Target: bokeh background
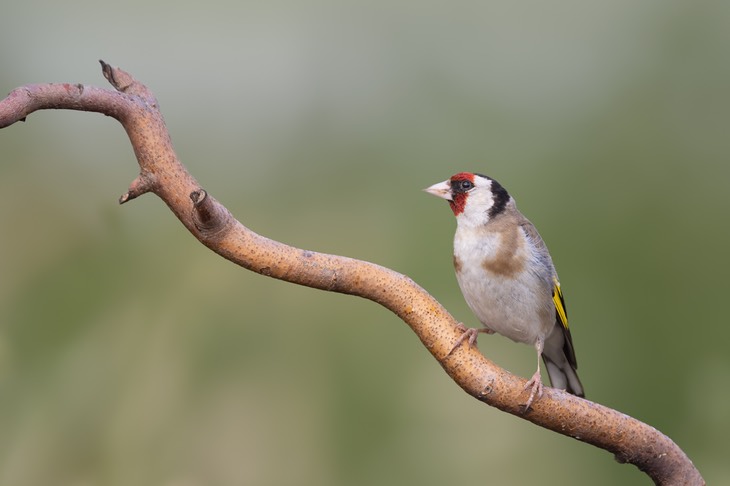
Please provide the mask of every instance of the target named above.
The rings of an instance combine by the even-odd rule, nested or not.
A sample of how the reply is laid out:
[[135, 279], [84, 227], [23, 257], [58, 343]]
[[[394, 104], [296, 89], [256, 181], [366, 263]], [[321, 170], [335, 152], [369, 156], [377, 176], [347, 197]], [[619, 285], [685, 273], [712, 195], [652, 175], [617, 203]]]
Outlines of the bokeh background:
[[[34, 82], [77, 82], [105, 86], [97, 58], [122, 67], [152, 88], [160, 102], [179, 156], [203, 186], [253, 230], [296, 246], [373, 261], [410, 275], [467, 324], [476, 325], [458, 290], [450, 263], [454, 220], [446, 204], [420, 191], [462, 169], [487, 173], [505, 184], [550, 246], [566, 294], [582, 378], [589, 398], [648, 422], [673, 438], [692, 458], [710, 484], [729, 484], [730, 374], [728, 181], [730, 144], [730, 3], [721, 1], [544, 1], [508, 2], [322, 1], [96, 2], [26, 2], [4, 4], [0, 24], [0, 92]], [[611, 455], [484, 406], [461, 392], [397, 317], [367, 301], [278, 282], [235, 267], [198, 244], [155, 196], [148, 195], [120, 208], [116, 202], [138, 170], [124, 131], [114, 120], [96, 114], [45, 111], [0, 131], [0, 485], [132, 485], [651, 484], [635, 467], [617, 464]], [[482, 352], [514, 373], [529, 377], [534, 365], [533, 349], [495, 336], [480, 339]]]

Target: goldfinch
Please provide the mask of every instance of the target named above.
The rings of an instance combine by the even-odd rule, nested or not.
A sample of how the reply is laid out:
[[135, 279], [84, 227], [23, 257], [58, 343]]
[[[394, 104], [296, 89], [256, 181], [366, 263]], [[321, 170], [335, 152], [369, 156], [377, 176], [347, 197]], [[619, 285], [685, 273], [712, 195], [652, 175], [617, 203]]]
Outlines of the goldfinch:
[[544, 361], [552, 386], [582, 397], [585, 393], [576, 372], [577, 364], [567, 317], [566, 309], [556, 271], [546, 245], [533, 224], [519, 212], [513, 199], [502, 185], [486, 175], [462, 172], [445, 181], [430, 186], [425, 191], [448, 201], [457, 221], [454, 243], [453, 261], [458, 283], [467, 304], [482, 324], [482, 328], [464, 328], [464, 333], [453, 346], [452, 351], [466, 340], [471, 345], [475, 344], [479, 332], [491, 334], [496, 332], [516, 342], [534, 345], [537, 352], [537, 370], [524, 387], [531, 390], [524, 410], [544, 394], [540, 371], [540, 356]]

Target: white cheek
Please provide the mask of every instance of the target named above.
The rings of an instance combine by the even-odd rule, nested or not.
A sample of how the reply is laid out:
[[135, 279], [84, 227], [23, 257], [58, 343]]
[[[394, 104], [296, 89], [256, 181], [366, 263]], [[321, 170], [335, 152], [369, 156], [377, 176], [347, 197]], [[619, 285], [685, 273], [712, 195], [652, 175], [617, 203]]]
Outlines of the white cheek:
[[465, 228], [476, 228], [485, 225], [489, 220], [489, 210], [494, 204], [491, 192], [487, 191], [471, 191], [468, 196], [464, 210], [457, 218], [457, 223]]

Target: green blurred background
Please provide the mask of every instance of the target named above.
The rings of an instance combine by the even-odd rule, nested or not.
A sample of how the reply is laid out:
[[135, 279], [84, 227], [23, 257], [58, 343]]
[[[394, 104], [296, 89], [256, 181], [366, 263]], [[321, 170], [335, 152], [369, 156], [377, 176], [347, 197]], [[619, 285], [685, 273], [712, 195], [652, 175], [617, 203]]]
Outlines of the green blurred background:
[[[688, 453], [710, 484], [729, 484], [730, 372], [728, 187], [730, 143], [730, 3], [721, 1], [337, 2], [328, 1], [57, 3], [31, 1], [6, 3], [0, 18], [0, 93], [35, 82], [77, 82], [105, 86], [97, 58], [126, 69], [152, 89], [159, 100], [179, 156], [202, 185], [254, 231], [300, 247], [370, 260], [410, 275], [469, 326], [477, 324], [459, 294], [451, 266], [451, 241], [455, 223], [446, 204], [420, 191], [462, 169], [484, 172], [503, 182], [549, 244], [566, 294], [582, 378], [589, 398], [646, 421], [669, 435]], [[157, 198], [148, 195], [120, 208], [116, 202], [138, 170], [126, 136], [116, 121], [96, 114], [45, 111], [0, 132], [0, 485], [160, 485], [651, 484], [635, 467], [617, 464], [610, 454], [491, 409], [468, 397], [450, 380], [403, 322], [374, 303], [270, 280], [229, 264], [193, 239]], [[533, 349], [495, 336], [480, 339], [481, 351], [506, 368], [527, 378], [534, 367]]]

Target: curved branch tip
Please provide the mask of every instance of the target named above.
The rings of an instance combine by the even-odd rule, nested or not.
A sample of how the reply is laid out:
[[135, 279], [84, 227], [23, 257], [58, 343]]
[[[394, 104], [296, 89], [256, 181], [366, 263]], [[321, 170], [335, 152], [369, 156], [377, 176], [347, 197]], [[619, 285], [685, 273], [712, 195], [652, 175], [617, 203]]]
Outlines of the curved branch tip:
[[125, 72], [119, 68], [115, 68], [102, 60], [99, 60], [102, 68], [102, 73], [105, 78], [117, 91], [125, 92], [130, 85], [134, 83], [134, 80]]
[[148, 173], [144, 173], [137, 176], [130, 185], [128, 191], [119, 198], [119, 203], [120, 205], [130, 201], [144, 194], [153, 190], [155, 178]]

